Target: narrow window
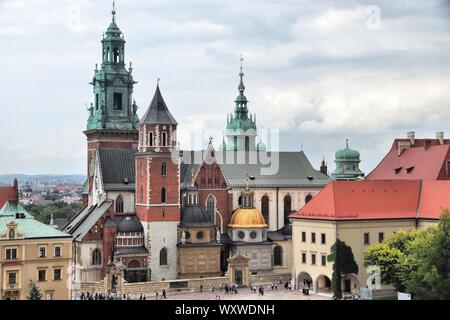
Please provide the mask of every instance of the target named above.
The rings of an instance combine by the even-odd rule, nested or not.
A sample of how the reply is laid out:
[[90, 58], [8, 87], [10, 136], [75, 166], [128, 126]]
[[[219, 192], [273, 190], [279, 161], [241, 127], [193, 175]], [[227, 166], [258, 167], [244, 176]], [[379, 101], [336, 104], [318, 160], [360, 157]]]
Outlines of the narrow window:
[[162, 133], [162, 146], [167, 146], [167, 133], [168, 132], [164, 131]]
[[124, 206], [123, 199], [122, 195], [119, 195], [116, 200], [115, 206], [116, 212], [117, 213], [123, 213], [124, 211]]
[[39, 257], [41, 258], [45, 258], [46, 256], [46, 248], [44, 247], [39, 247]]
[[302, 242], [306, 242], [306, 232], [302, 232]]
[[266, 195], [264, 195], [261, 199], [261, 213], [262, 213], [266, 223], [270, 222], [269, 221], [269, 197]]
[[122, 93], [114, 93], [114, 102], [113, 106], [114, 110], [122, 110]]
[[283, 264], [283, 250], [281, 246], [277, 245], [274, 249], [274, 266], [282, 266]]
[[61, 247], [59, 246], [55, 246], [54, 252], [55, 250], [54, 255], [56, 257], [61, 257]]
[[61, 277], [61, 269], [57, 268], [59, 269], [54, 269], [53, 272], [53, 280], [59, 280], [63, 279]]
[[46, 270], [38, 270], [38, 281], [46, 281]]
[[149, 146], [153, 146], [153, 132], [150, 132], [148, 136], [148, 142]]
[[312, 243], [316, 243], [316, 233], [311, 233], [311, 241]]
[[167, 189], [163, 188], [161, 190], [161, 203], [166, 203], [166, 190]]
[[167, 260], [168, 256], [168, 252], [166, 248], [162, 248], [164, 249], [161, 249], [160, 254], [160, 264], [161, 266], [166, 265], [168, 264]]
[[326, 255], [322, 255], [321, 258], [321, 264], [322, 266], [326, 266], [326, 262], [327, 258]]
[[211, 218], [212, 221], [214, 221], [216, 209], [216, 203], [215, 199], [213, 195], [209, 195], [207, 201], [207, 212]]
[[95, 249], [92, 254], [92, 259], [91, 264], [94, 265], [101, 265], [101, 253], [99, 249]]
[[365, 245], [369, 245], [370, 243], [370, 237], [369, 233], [364, 233], [364, 243]]
[[249, 151], [250, 147], [249, 137], [247, 136], [245, 136], [245, 151]]
[[302, 264], [306, 264], [306, 253], [303, 253], [301, 254]]
[[15, 272], [12, 272], [8, 273], [8, 284], [16, 284], [17, 277]]
[[323, 233], [321, 235], [321, 244], [326, 244], [326, 235], [327, 234]]
[[382, 243], [384, 240], [384, 234], [385, 233], [381, 232], [378, 234], [379, 242], [380, 243]]
[[161, 172], [162, 176], [166, 176], [167, 174], [167, 164], [164, 160], [162, 163], [162, 169], [161, 167], [162, 173]]
[[316, 264], [316, 254], [311, 254], [311, 264], [314, 265]]

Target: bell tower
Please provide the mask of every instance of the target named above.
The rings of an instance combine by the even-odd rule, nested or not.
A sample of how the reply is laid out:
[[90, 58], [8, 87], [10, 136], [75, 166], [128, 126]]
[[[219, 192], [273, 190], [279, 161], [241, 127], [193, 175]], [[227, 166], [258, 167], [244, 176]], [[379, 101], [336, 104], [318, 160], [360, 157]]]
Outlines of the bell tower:
[[94, 76], [91, 83], [94, 95], [93, 102], [88, 109], [89, 113], [85, 134], [87, 138], [88, 148], [88, 180], [89, 184], [88, 189], [89, 195], [92, 189], [92, 182], [93, 169], [95, 166], [95, 156], [96, 150], [102, 148], [137, 149], [138, 139], [138, 127], [139, 119], [137, 115], [137, 105], [132, 99], [133, 87], [136, 82], [133, 80], [131, 61], [128, 69], [125, 64], [125, 40], [121, 31], [116, 22], [116, 11], [113, 3], [112, 20], [103, 37], [102, 42], [102, 61], [100, 68], [96, 64]]
[[178, 226], [180, 219], [180, 209], [179, 158], [176, 152], [177, 140], [176, 135], [177, 123], [169, 111], [161, 93], [158, 82], [154, 96], [147, 111], [139, 124], [139, 143], [138, 152], [135, 156], [136, 162], [136, 212], [144, 228], [147, 248], [149, 253], [148, 264], [151, 269], [151, 280], [159, 281], [177, 278], [177, 242]]

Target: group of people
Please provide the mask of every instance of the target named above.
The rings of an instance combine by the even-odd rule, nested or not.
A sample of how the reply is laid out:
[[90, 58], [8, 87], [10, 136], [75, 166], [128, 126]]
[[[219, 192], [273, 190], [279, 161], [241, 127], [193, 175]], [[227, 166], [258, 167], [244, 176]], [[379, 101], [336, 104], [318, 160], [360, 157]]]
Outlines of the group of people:
[[111, 293], [107, 294], [102, 294], [104, 293], [97, 294], [99, 293], [92, 294], [88, 292], [85, 294], [83, 291], [80, 296], [80, 300], [114, 300], [114, 298], [112, 294]]

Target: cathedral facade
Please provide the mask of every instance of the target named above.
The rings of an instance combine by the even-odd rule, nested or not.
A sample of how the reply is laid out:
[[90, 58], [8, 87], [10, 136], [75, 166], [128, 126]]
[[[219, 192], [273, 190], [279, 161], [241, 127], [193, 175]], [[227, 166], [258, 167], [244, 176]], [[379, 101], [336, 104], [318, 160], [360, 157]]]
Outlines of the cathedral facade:
[[[152, 100], [141, 120], [137, 114], [137, 105], [132, 96], [134, 83], [131, 64], [125, 65], [125, 39], [117, 24], [114, 10], [112, 20], [102, 40], [102, 63], [96, 70], [92, 81], [94, 100], [90, 107], [86, 130], [88, 175], [83, 194], [84, 208], [62, 229], [74, 238], [74, 261], [77, 271], [75, 281], [89, 282], [102, 280], [112, 267], [123, 270], [126, 282], [158, 281], [224, 275], [227, 271], [227, 263], [234, 257], [248, 261], [252, 274], [291, 273], [292, 266], [291, 247], [292, 235], [288, 216], [306, 203], [330, 181], [325, 166], [316, 171], [303, 152], [270, 152], [261, 140], [257, 143], [256, 116], [249, 113], [245, 94], [244, 75], [241, 64], [240, 78], [234, 112], [227, 116], [226, 138], [216, 151], [211, 140], [205, 151], [177, 150], [177, 122], [165, 102], [158, 83]], [[279, 170], [269, 175], [263, 173], [267, 164], [260, 160], [260, 155], [277, 158]], [[252, 152], [257, 154], [256, 161], [247, 161]], [[244, 154], [244, 161], [234, 161], [240, 152]]]

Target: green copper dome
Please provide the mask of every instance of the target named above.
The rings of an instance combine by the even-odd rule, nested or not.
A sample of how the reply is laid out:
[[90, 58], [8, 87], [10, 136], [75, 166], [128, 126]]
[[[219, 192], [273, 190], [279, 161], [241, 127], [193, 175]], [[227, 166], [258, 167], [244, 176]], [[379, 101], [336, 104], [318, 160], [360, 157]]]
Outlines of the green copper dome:
[[358, 160], [359, 162], [360, 154], [358, 151], [350, 149], [351, 148], [344, 148], [346, 149], [338, 150], [335, 154], [336, 161], [337, 160]]
[[331, 173], [331, 177], [336, 180], [355, 180], [362, 179], [365, 175], [359, 168], [360, 158], [360, 154], [358, 151], [350, 149], [348, 146], [348, 139], [347, 141], [345, 149], [339, 150], [335, 153], [335, 157], [336, 169]]

